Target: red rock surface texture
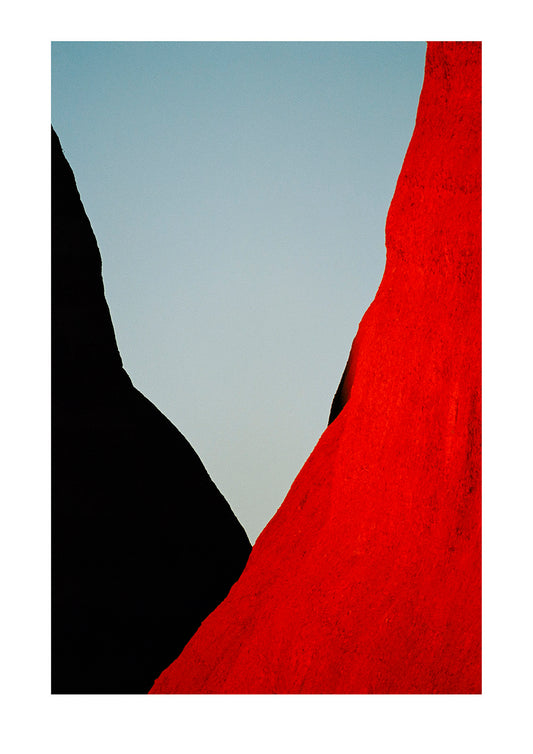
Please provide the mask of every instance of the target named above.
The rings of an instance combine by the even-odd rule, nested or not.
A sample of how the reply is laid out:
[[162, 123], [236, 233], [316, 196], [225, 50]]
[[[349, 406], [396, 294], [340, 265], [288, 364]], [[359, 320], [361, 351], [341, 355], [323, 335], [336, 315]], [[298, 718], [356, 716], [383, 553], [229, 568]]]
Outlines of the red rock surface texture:
[[159, 677], [150, 693], [481, 693], [481, 496], [480, 457], [481, 309], [480, 305], [481, 187], [481, 45], [477, 43], [429, 43], [416, 124], [388, 215], [386, 227], [387, 263], [382, 283], [356, 334], [342, 387], [341, 411], [323, 434], [281, 506], [256, 543], [245, 570], [224, 602], [208, 617], [180, 655]]

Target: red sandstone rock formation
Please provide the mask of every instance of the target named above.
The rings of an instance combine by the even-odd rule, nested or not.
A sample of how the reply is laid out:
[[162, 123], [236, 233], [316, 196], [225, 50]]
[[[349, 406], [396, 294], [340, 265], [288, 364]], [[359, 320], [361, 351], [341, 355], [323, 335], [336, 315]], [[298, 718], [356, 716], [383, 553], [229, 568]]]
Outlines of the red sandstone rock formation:
[[204, 622], [177, 660], [157, 680], [151, 693], [479, 693], [481, 689], [480, 394], [480, 128], [481, 49], [479, 43], [430, 43], [415, 129], [391, 205], [386, 226], [387, 262], [384, 277], [375, 299], [360, 324], [337, 402], [337, 416], [325, 431], [280, 508], [257, 541], [244, 572], [225, 600]]

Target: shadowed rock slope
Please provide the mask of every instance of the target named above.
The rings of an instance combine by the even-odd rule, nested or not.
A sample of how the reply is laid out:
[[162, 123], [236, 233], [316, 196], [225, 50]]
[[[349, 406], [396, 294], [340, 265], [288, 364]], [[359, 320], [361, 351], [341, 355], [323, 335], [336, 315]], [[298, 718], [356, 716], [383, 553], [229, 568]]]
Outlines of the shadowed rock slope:
[[430, 43], [414, 133], [399, 177], [386, 225], [387, 264], [379, 291], [359, 327], [329, 425], [295, 481], [284, 502], [257, 541], [244, 572], [226, 600], [206, 620], [179, 657], [157, 680], [151, 693], [479, 693], [481, 689], [481, 655], [480, 374], [480, 129], [481, 49], [478, 43]]
[[52, 692], [57, 693], [146, 693], [162, 669], [178, 654], [206, 616], [221, 602], [243, 569], [251, 548], [246, 534], [186, 439], [132, 384], [122, 366], [104, 293], [100, 255], [70, 168], [52, 130], [52, 642]]

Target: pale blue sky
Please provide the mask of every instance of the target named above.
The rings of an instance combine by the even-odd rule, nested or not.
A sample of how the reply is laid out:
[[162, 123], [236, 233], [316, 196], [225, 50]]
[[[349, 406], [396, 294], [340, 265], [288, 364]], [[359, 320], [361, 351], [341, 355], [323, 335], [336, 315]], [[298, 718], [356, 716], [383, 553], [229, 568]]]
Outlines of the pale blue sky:
[[326, 426], [331, 403], [360, 319], [376, 293], [385, 264], [384, 232], [386, 216], [413, 128], [423, 76], [426, 43], [60, 43], [52, 44], [52, 121], [73, 170], [102, 255], [105, 290], [124, 364], [135, 385], [186, 435], [253, 541], [282, 502], [290, 486]]

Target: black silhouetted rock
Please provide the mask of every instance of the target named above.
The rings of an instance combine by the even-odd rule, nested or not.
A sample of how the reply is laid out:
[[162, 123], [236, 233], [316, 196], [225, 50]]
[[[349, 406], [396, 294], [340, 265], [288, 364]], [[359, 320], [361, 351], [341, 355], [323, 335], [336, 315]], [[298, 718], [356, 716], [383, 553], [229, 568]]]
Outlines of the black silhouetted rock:
[[122, 365], [105, 299], [98, 246], [56, 134], [52, 131], [52, 692], [57, 693], [146, 693], [158, 675], [180, 652], [205, 617], [223, 600], [243, 569], [251, 548], [246, 534], [186, 439], [132, 384]]

